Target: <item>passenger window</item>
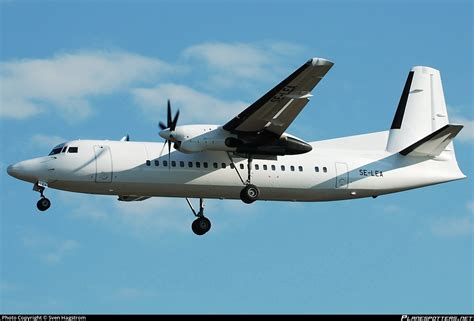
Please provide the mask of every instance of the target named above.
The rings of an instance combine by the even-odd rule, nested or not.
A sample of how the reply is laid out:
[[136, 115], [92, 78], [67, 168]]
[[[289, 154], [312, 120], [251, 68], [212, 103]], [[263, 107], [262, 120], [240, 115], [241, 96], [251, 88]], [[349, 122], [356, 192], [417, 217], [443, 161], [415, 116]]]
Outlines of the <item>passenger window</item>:
[[298, 166], [298, 170], [301, 172], [303, 172], [303, 167], [302, 166]]
[[176, 161], [171, 161], [171, 165], [172, 167], [176, 167]]
[[325, 167], [323, 167], [323, 172], [326, 173], [327, 173], [327, 168]]
[[78, 153], [78, 147], [69, 147], [68, 152], [69, 153]]
[[200, 164], [201, 166], [200, 162], [196, 162], [196, 167], [199, 168], [200, 168]]
[[149, 166], [151, 165], [151, 161], [150, 160], [146, 160], [146, 165]]
[[274, 172], [276, 169], [275, 165], [271, 165], [271, 168]]
[[180, 161], [180, 167], [184, 167], [185, 165], [184, 161]]
[[255, 169], [258, 170], [259, 170], [259, 165], [257, 164], [255, 164]]
[[159, 161], [157, 160], [154, 161], [155, 166], [159, 166]]
[[295, 167], [292, 165], [291, 164], [290, 169], [291, 171], [295, 171]]
[[168, 162], [167, 161], [163, 161], [163, 166], [166, 167], [168, 166]]
[[193, 163], [191, 162], [192, 161], [188, 162], [188, 167], [191, 168], [193, 167]]
[[226, 167], [226, 164], [224, 163], [221, 164], [223, 169], [227, 168]]
[[267, 165], [265, 163], [263, 166], [263, 170], [267, 170]]
[[281, 171], [285, 171], [285, 166], [283, 165], [281, 165]]
[[244, 169], [244, 164], [240, 164], [240, 169]]
[[218, 168], [218, 164], [219, 163], [215, 162], [214, 161], [213, 166], [216, 170]]
[[317, 165], [315, 168], [315, 172], [319, 172], [319, 167]]
[[235, 167], [234, 163], [230, 163], [230, 165], [229, 165], [231, 168], [232, 169], [236, 168]]
[[204, 162], [203, 165], [204, 168], [208, 168], [208, 163], [206, 162]]

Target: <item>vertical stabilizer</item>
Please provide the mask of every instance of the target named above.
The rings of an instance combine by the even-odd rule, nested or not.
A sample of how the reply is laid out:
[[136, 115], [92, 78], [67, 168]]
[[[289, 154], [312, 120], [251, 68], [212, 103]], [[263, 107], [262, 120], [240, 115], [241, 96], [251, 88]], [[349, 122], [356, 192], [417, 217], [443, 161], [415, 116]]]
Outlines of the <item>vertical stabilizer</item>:
[[399, 152], [428, 135], [445, 126], [449, 123], [440, 74], [438, 70], [429, 67], [417, 66], [411, 69], [407, 78], [391, 127], [387, 144], [387, 151], [392, 152]]

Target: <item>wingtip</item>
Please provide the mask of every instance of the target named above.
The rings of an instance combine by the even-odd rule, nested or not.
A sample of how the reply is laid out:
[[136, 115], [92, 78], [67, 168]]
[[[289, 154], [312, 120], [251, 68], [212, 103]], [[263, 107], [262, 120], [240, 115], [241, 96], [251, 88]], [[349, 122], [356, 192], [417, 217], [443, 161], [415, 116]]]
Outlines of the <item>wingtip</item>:
[[335, 64], [331, 61], [323, 58], [315, 57], [307, 61], [307, 63], [312, 65], [313, 66], [329, 65], [331, 66]]

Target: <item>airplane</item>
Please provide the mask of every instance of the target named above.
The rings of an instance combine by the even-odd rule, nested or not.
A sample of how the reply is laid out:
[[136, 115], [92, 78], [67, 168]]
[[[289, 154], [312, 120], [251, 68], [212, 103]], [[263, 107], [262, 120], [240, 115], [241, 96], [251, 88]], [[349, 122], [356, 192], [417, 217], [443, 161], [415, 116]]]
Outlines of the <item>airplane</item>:
[[[240, 199], [249, 205], [257, 200], [306, 202], [343, 200], [377, 196], [466, 178], [458, 166], [452, 141], [464, 126], [449, 123], [440, 74], [437, 69], [416, 65], [409, 72], [390, 130], [319, 141], [307, 142], [285, 131], [309, 101], [313, 89], [332, 67], [334, 62], [321, 58], [312, 58], [235, 117], [223, 125], [177, 125], [179, 110], [173, 117], [169, 99], [167, 107], [167, 123], [159, 122], [160, 133], [165, 142], [133, 142], [126, 136], [119, 141], [99, 140], [73, 140], [55, 146], [49, 155], [20, 162], [7, 167], [8, 174], [18, 179], [33, 183], [33, 190], [41, 194], [36, 207], [41, 211], [47, 210], [52, 203], [43, 194], [47, 187], [72, 192], [118, 196], [118, 200], [126, 202], [143, 201], [151, 197], [184, 197], [196, 219], [192, 222], [192, 232], [202, 236], [210, 230], [211, 222], [204, 214], [204, 199]], [[199, 198], [199, 209], [195, 211], [190, 198]]]

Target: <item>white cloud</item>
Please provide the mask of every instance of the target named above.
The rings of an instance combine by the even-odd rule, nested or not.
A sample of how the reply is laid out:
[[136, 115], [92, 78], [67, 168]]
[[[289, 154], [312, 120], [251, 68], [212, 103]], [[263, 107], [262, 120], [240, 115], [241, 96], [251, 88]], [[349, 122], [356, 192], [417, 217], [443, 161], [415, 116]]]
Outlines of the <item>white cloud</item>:
[[58, 244], [51, 251], [43, 256], [43, 258], [47, 263], [51, 264], [55, 264], [60, 263], [63, 259], [63, 257], [76, 249], [80, 246], [78, 242], [73, 240], [64, 240]]
[[474, 201], [469, 201], [467, 204], [467, 208], [468, 208], [470, 212], [474, 214]]
[[[69, 218], [88, 221], [94, 224], [103, 224], [109, 228], [139, 238], [158, 238], [167, 233], [176, 233], [192, 235], [191, 222], [195, 219], [185, 200], [181, 198], [154, 197], [143, 201], [129, 202], [118, 201], [116, 196], [101, 196], [72, 193], [59, 193], [59, 200], [64, 203], [66, 208], [70, 208]], [[218, 233], [223, 230], [234, 229], [236, 225], [245, 224], [261, 212], [261, 207], [266, 206], [264, 202], [257, 203], [249, 206], [239, 200], [231, 201], [206, 200], [205, 213], [211, 220], [217, 213], [226, 213], [225, 217], [219, 217], [219, 223], [212, 227], [212, 233]], [[193, 205], [197, 211], [198, 205], [198, 199], [192, 199]]]
[[4, 281], [6, 280], [1, 280], [0, 283], [0, 293], [2, 293], [4, 294], [8, 292], [11, 292], [19, 290], [21, 288], [17, 285], [9, 282]]
[[211, 42], [199, 44], [189, 47], [184, 51], [183, 56], [189, 60], [195, 60], [200, 63], [204, 62], [210, 70], [209, 82], [218, 87], [230, 87], [236, 85], [242, 87], [245, 82], [252, 81], [273, 80], [276, 71], [278, 71], [281, 61], [302, 51], [303, 48], [297, 45], [282, 42], [258, 44], [242, 43], [231, 43]]
[[129, 202], [124, 202], [118, 201], [116, 196], [89, 195], [73, 193], [60, 193], [60, 200], [66, 204], [68, 208], [72, 208], [68, 215], [74, 219], [85, 220], [106, 225], [114, 229], [123, 230], [135, 236], [141, 237], [145, 235], [157, 235], [167, 231], [177, 232], [184, 231], [188, 232], [193, 217], [186, 203], [183, 199], [163, 198], [151, 198], [143, 201]]
[[[241, 43], [223, 43], [217, 42], [197, 44], [182, 51], [185, 65], [169, 64], [157, 59], [123, 51], [111, 50], [107, 51], [93, 50], [58, 54], [48, 58], [13, 60], [0, 63], [0, 80], [1, 84], [0, 107], [0, 117], [10, 119], [26, 119], [42, 113], [54, 113], [71, 121], [80, 121], [91, 115], [95, 108], [91, 100], [96, 97], [121, 93], [129, 94], [132, 87], [132, 93], [142, 108], [163, 108], [169, 95], [179, 105], [186, 109], [192, 120], [207, 120], [210, 113], [218, 120], [226, 120], [236, 114], [235, 106], [239, 111], [245, 104], [240, 101], [227, 102], [195, 90], [187, 86], [167, 83], [158, 83], [164, 75], [183, 70], [195, 73], [204, 72], [210, 79], [200, 79], [199, 88], [206, 88], [214, 93], [220, 88], [245, 89], [254, 88], [257, 82], [274, 82], [281, 76], [280, 71], [288, 72], [282, 68], [290, 58], [302, 52], [302, 47], [294, 44], [281, 42], [268, 42], [259, 44]], [[149, 88], [149, 84], [154, 84], [154, 88]]]
[[468, 235], [474, 233], [474, 219], [472, 214], [464, 216], [456, 217], [441, 217], [434, 221], [431, 226], [431, 230], [434, 235], [442, 237], [454, 237]]
[[90, 99], [99, 95], [110, 94], [124, 89], [133, 84], [155, 80], [161, 75], [171, 70], [170, 66], [160, 60], [121, 51], [82, 51], [78, 52], [60, 54], [50, 58], [40, 59], [27, 59], [4, 62], [0, 64], [0, 80], [2, 87], [0, 117], [18, 119], [24, 119], [53, 109], [62, 116], [77, 120], [87, 117], [92, 111]]
[[[225, 101], [197, 91], [189, 87], [171, 83], [167, 83], [153, 88], [137, 88], [132, 91], [135, 101], [140, 108], [146, 113], [156, 113], [156, 110], [160, 110], [167, 111], [164, 107], [168, 98], [171, 100], [173, 111], [180, 109], [180, 125], [191, 122], [212, 123], [220, 123], [229, 121], [249, 105], [241, 101]], [[165, 116], [163, 113], [163, 120]]]
[[133, 299], [141, 296], [142, 293], [143, 292], [135, 288], [122, 288], [117, 291], [117, 296], [128, 299]]
[[400, 206], [393, 204], [386, 204], [382, 209], [384, 213], [391, 214], [397, 213], [401, 211], [401, 210]]
[[184, 56], [188, 58], [197, 59], [201, 60], [208, 64], [211, 68], [225, 72], [234, 76], [248, 78], [261, 78], [266, 71], [263, 66], [267, 65], [269, 60], [264, 51], [252, 45], [240, 43], [235, 44], [221, 43], [204, 43], [187, 48], [184, 52]]
[[451, 121], [454, 123], [460, 124], [464, 125], [464, 127], [458, 135], [457, 138], [459, 141], [469, 143], [473, 143], [474, 141], [474, 121], [462, 116], [454, 116]]
[[115, 293], [118, 298], [123, 299], [130, 300], [153, 296], [153, 292], [152, 292], [148, 290], [131, 287], [122, 287], [124, 288], [119, 288]]
[[54, 135], [36, 134], [31, 137], [30, 141], [31, 145], [35, 148], [42, 149], [50, 149], [55, 146], [68, 140], [64, 138], [59, 136]]
[[117, 202], [113, 205], [120, 216], [116, 218], [120, 221], [121, 226], [126, 226], [129, 232], [131, 232], [135, 235], [141, 237], [154, 234], [161, 234], [165, 232], [178, 232], [189, 233], [190, 229], [191, 223], [194, 218], [184, 199], [178, 198], [152, 198], [138, 202]]
[[72, 209], [70, 213], [71, 217], [78, 219], [89, 219], [95, 221], [106, 221], [109, 219], [109, 215], [110, 211], [107, 210], [111, 202], [116, 201], [116, 197], [107, 196], [99, 195], [87, 195], [76, 193], [60, 193], [60, 200], [68, 204], [67, 208], [71, 208]]
[[21, 233], [20, 238], [24, 246], [30, 250], [34, 255], [39, 257], [44, 262], [50, 264], [56, 264], [61, 262], [64, 258], [64, 257], [80, 247], [79, 242], [71, 239], [60, 240], [50, 235], [34, 230], [26, 230]]

